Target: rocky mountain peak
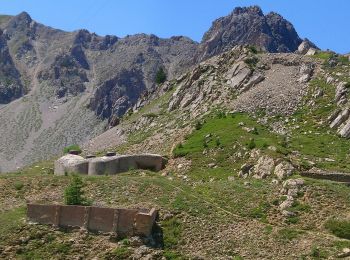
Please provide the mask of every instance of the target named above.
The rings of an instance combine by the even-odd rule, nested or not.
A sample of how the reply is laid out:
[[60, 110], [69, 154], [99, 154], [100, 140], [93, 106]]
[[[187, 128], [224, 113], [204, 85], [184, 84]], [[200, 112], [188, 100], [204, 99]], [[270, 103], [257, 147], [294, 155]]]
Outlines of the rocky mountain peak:
[[30, 15], [26, 12], [21, 12], [21, 13], [13, 17], [12, 18], [9, 22], [10, 28], [11, 26], [11, 25], [16, 27], [21, 26], [27, 26], [33, 21]]
[[246, 13], [255, 14], [260, 16], [264, 16], [263, 15], [262, 9], [258, 6], [251, 6], [249, 7], [237, 7], [233, 10], [232, 14], [234, 15], [238, 15]]
[[232, 13], [225, 17], [220, 18], [214, 21], [211, 28], [204, 34], [201, 44], [200, 58], [202, 60], [229, 50], [236, 45], [243, 45], [245, 44], [257, 46], [269, 52], [295, 52], [302, 41], [295, 30], [292, 24], [277, 13], [272, 12], [266, 15], [264, 15], [260, 7], [256, 6], [252, 6], [250, 7], [239, 7], [234, 9]]

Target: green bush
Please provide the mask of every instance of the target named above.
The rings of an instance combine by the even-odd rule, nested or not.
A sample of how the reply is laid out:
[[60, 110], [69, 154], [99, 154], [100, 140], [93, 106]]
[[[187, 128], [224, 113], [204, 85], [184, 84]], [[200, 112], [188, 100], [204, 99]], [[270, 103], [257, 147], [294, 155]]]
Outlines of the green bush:
[[257, 48], [254, 46], [249, 46], [248, 48], [253, 54], [257, 54], [258, 52]]
[[64, 148], [63, 152], [65, 153], [63, 154], [68, 154], [70, 151], [75, 150], [81, 152], [83, 151], [81, 149], [78, 145], [74, 144], [69, 146], [68, 146]]
[[25, 186], [24, 185], [23, 183], [18, 181], [18, 183], [17, 181], [14, 185], [14, 188], [19, 191], [19, 190], [23, 190], [21, 189]]
[[218, 137], [217, 136], [216, 142], [216, 146], [218, 146], [218, 148], [221, 144], [220, 138]]
[[331, 219], [327, 221], [325, 225], [325, 228], [332, 232], [335, 236], [346, 239], [350, 239], [350, 221], [346, 220], [343, 220]]
[[81, 177], [77, 175], [72, 175], [72, 178], [70, 183], [66, 188], [64, 191], [64, 197], [66, 206], [67, 205], [88, 205], [92, 204], [84, 197], [84, 192], [83, 190], [84, 184]]
[[200, 130], [202, 127], [202, 123], [199, 121], [197, 121], [195, 127], [196, 130]]
[[256, 145], [255, 141], [252, 137], [247, 145], [250, 150], [254, 149], [256, 146]]
[[248, 58], [247, 58], [243, 61], [252, 69], [254, 69], [257, 64], [259, 60], [257, 57], [250, 57]]
[[167, 77], [165, 72], [164, 72], [163, 68], [161, 68], [157, 71], [155, 81], [157, 84], [161, 84], [165, 82]]
[[113, 257], [116, 257], [113, 259], [128, 259], [131, 255], [131, 250], [125, 247], [119, 247], [115, 249], [114, 249], [112, 253]]

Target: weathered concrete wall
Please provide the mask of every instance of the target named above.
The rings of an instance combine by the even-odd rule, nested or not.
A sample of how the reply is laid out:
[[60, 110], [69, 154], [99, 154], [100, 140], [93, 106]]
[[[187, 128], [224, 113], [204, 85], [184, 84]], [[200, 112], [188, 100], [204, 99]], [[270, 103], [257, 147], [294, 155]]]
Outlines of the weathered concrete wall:
[[62, 157], [55, 162], [55, 175], [63, 175], [66, 173], [76, 173], [92, 175], [113, 175], [118, 173], [125, 172], [131, 169], [147, 169], [155, 171], [159, 171], [163, 169], [166, 163], [166, 159], [159, 155], [153, 154], [141, 154], [137, 155], [125, 155], [105, 156], [96, 158], [84, 159], [83, 157], [75, 155], [66, 155]]
[[64, 156], [55, 161], [54, 169], [54, 173], [57, 175], [65, 175], [66, 173], [70, 173], [87, 174], [88, 172], [88, 166], [89, 160], [82, 157], [78, 155], [68, 154]]
[[349, 173], [333, 172], [319, 171], [315, 171], [309, 170], [311, 171], [307, 171], [301, 172], [301, 176], [313, 178], [318, 179], [325, 179], [334, 181], [339, 182], [350, 183], [350, 175]]
[[122, 236], [131, 236], [135, 235], [142, 236], [150, 236], [158, 212], [154, 208], [150, 210], [126, 209], [106, 208], [98, 207], [76, 206], [52, 205], [28, 204], [27, 207], [27, 218], [29, 222], [44, 224], [48, 224], [65, 227], [81, 227], [91, 231], [112, 232]]

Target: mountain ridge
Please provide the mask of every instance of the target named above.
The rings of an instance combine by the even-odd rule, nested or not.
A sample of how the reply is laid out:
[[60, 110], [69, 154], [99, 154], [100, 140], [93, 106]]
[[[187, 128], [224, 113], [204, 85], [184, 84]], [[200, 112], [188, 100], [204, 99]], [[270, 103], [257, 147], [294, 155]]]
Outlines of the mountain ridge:
[[[238, 44], [258, 45], [257, 48], [266, 49], [265, 42], [255, 41], [255, 38], [243, 38], [238, 42], [234, 40], [237, 32], [241, 32], [239, 26], [247, 27], [252, 19], [253, 24], [256, 19], [266, 25], [266, 19], [260, 8], [256, 7], [234, 9], [230, 16], [221, 18], [222, 20], [233, 19], [239, 28], [214, 26], [207, 33], [221, 36], [220, 45], [213, 41], [204, 41], [198, 43], [185, 36], [176, 36], [169, 38], [160, 38], [154, 35], [140, 34], [132, 35], [121, 38], [112, 35], [100, 36], [83, 29], [71, 32], [67, 32], [49, 27], [36, 22], [25, 11], [14, 17], [7, 17], [0, 23], [3, 42], [0, 52], [9, 62], [6, 74], [14, 75], [9, 82], [0, 77], [0, 97], [8, 97], [2, 101], [4, 109], [0, 111], [0, 117], [9, 123], [9, 127], [14, 127], [23, 130], [10, 134], [4, 130], [0, 141], [7, 144], [0, 153], [0, 161], [4, 170], [25, 165], [39, 159], [59, 153], [64, 147], [73, 143], [84, 143], [94, 136], [102, 133], [109, 125], [113, 126], [125, 113], [138, 104], [140, 98], [151, 95], [158, 87], [155, 81], [156, 73], [161, 69], [165, 70], [168, 79], [172, 79], [184, 73], [197, 64]], [[278, 47], [284, 38], [284, 32], [291, 30], [296, 42], [301, 41], [290, 24], [280, 16], [272, 15], [278, 20], [267, 28], [276, 28], [269, 35], [269, 43], [276, 41]], [[247, 35], [257, 33], [257, 38], [264, 34], [260, 31], [250, 31], [250, 26], [248, 26]], [[14, 148], [10, 140], [21, 139]], [[222, 31], [229, 33], [228, 39], [222, 36]], [[292, 49], [285, 48], [280, 50], [290, 51], [294, 50], [294, 45]], [[36, 127], [27, 128], [28, 124]], [[17, 120], [23, 117], [27, 120]], [[1, 66], [2, 71], [7, 67]]]

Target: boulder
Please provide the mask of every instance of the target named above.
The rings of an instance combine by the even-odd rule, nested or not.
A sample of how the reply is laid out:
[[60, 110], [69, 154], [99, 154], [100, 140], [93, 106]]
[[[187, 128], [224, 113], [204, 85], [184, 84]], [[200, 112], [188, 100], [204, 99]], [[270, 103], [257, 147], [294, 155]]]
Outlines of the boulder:
[[291, 197], [296, 198], [301, 188], [304, 184], [304, 180], [300, 178], [296, 179], [290, 179], [286, 180], [283, 184], [283, 189], [282, 187], [281, 193]]
[[54, 170], [55, 175], [63, 175], [71, 173], [84, 174], [88, 174], [88, 160], [87, 160], [82, 157], [78, 155], [70, 154], [68, 154], [55, 161]]
[[275, 168], [274, 173], [280, 180], [284, 179], [292, 175], [294, 169], [293, 165], [288, 162], [282, 161], [284, 162], [279, 163]]
[[312, 64], [305, 64], [305, 63], [301, 65], [299, 72], [301, 76], [298, 80], [298, 82], [303, 83], [304, 83], [308, 82], [311, 78], [313, 72], [313, 68]]
[[249, 176], [254, 165], [246, 163], [242, 165], [241, 168], [241, 169], [238, 175], [239, 177], [243, 177], [245, 178]]
[[350, 120], [348, 120], [344, 126], [338, 130], [339, 135], [342, 137], [346, 138], [350, 137]]
[[333, 121], [330, 125], [330, 127], [334, 129], [337, 128], [348, 119], [350, 114], [350, 110], [347, 108], [345, 109], [340, 113], [338, 115]]
[[285, 210], [291, 207], [292, 207], [294, 200], [294, 198], [290, 196], [287, 196], [286, 200], [285, 200], [279, 205], [279, 209], [281, 210]]
[[257, 163], [252, 170], [254, 174], [254, 177], [260, 179], [266, 178], [266, 177], [271, 175], [273, 171], [274, 167], [274, 160], [271, 158], [267, 156], [263, 156], [261, 157], [260, 157]]
[[347, 89], [346, 85], [348, 85], [344, 82], [340, 82], [337, 86], [336, 89], [335, 100], [338, 104], [339, 106], [339, 102], [343, 99], [345, 98], [346, 100]]
[[312, 56], [316, 54], [317, 53], [317, 49], [313, 48], [310, 48], [305, 55], [310, 56]]

